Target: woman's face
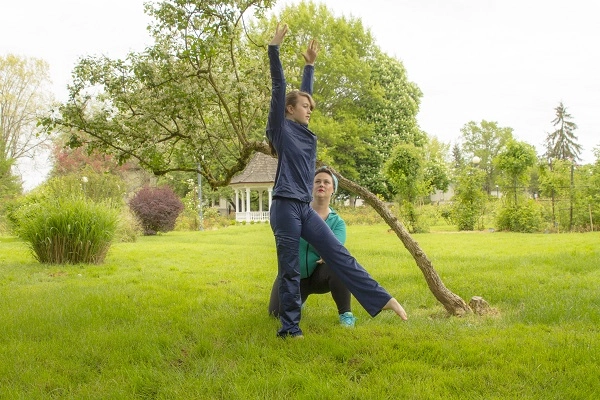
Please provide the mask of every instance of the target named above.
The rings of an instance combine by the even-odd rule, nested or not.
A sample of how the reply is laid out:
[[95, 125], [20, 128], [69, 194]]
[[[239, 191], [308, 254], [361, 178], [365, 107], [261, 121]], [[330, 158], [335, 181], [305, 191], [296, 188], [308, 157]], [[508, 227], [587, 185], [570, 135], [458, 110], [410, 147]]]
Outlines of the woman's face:
[[316, 174], [314, 178], [313, 197], [317, 198], [330, 199], [334, 192], [334, 188], [333, 179], [331, 175], [326, 172], [321, 172]]

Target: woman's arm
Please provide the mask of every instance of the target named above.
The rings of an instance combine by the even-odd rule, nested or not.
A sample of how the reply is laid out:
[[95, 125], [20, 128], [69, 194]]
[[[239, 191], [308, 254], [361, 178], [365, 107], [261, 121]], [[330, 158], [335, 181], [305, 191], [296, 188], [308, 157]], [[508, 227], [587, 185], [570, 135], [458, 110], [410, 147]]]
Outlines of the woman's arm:
[[285, 94], [286, 84], [282, 65], [279, 56], [279, 47], [288, 31], [287, 23], [282, 26], [278, 23], [275, 34], [268, 47], [268, 52], [270, 63], [270, 68], [272, 83], [272, 94], [266, 132], [268, 140], [272, 142], [276, 141], [276, 135], [279, 131], [285, 117]]

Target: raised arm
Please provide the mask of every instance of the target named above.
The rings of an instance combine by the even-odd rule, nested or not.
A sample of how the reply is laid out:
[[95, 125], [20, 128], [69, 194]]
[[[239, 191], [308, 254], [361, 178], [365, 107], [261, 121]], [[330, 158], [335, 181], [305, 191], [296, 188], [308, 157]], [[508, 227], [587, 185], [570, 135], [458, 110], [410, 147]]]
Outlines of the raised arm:
[[274, 36], [269, 44], [271, 46], [279, 46], [282, 42], [286, 35], [288, 31], [288, 27], [285, 23], [282, 27], [278, 22]]
[[317, 40], [312, 39], [309, 43], [307, 50], [302, 54], [305, 60], [305, 68], [304, 66], [302, 81], [300, 90], [304, 92], [308, 93], [312, 95], [313, 93], [314, 64], [318, 54], [319, 48]]
[[282, 26], [278, 24], [273, 38], [269, 44], [268, 49], [268, 53], [270, 64], [270, 70], [272, 82], [272, 94], [266, 132], [268, 139], [272, 142], [277, 139], [275, 137], [279, 131], [285, 117], [285, 94], [286, 84], [282, 66], [279, 55], [279, 47], [288, 31], [287, 23]]

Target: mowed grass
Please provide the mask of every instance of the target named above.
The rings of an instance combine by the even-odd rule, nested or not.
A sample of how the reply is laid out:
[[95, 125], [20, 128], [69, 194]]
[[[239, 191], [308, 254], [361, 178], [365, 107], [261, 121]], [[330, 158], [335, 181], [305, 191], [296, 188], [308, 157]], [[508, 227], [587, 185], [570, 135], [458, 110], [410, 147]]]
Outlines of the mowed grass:
[[276, 270], [274, 239], [267, 223], [200, 232], [172, 232], [161, 236], [140, 238], [136, 243], [114, 243], [103, 265], [43, 265], [35, 262], [24, 243], [12, 237], [0, 237], [0, 399], [523, 399], [600, 399], [600, 233], [572, 234], [453, 233], [449, 232], [414, 235], [448, 288], [467, 301], [473, 296], [483, 296], [495, 312], [486, 316], [448, 317], [431, 293], [420, 270], [397, 237], [383, 225], [348, 227], [348, 247], [369, 272], [406, 307], [410, 321], [404, 322], [387, 311], [372, 319], [353, 299], [353, 310], [358, 319], [356, 329], [340, 328], [331, 295], [311, 295], [302, 316], [305, 340], [280, 340], [275, 335], [280, 323], [267, 315], [268, 298]]

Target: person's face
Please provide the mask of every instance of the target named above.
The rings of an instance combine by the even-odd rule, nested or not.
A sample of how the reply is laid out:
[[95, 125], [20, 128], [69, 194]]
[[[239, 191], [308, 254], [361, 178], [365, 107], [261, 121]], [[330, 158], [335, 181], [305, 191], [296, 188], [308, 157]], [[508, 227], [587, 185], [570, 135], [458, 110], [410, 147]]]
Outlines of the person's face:
[[296, 122], [304, 125], [308, 125], [312, 111], [311, 104], [308, 98], [304, 96], [299, 96], [298, 101], [295, 106], [287, 105], [288, 118]]
[[331, 175], [325, 172], [321, 172], [316, 174], [314, 178], [313, 195], [316, 198], [328, 199], [329, 200], [334, 192], [334, 188], [333, 179]]

